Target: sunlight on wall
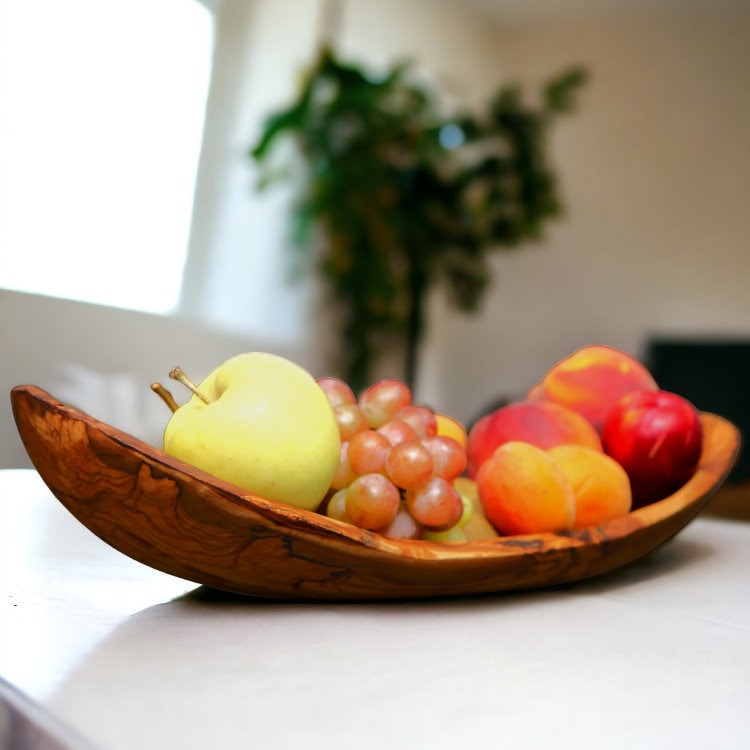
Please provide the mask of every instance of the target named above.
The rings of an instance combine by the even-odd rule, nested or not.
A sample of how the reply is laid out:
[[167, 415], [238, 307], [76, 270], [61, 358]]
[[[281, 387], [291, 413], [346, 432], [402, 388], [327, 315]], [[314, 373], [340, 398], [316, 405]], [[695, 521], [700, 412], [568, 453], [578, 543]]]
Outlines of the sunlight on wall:
[[132, 0], [102, 3], [95, 0], [50, 0], [28, 3], [0, 0], [0, 183], [0, 287], [151, 312], [169, 312], [178, 301], [188, 243], [195, 181], [211, 67], [214, 19], [205, 6], [193, 0]]

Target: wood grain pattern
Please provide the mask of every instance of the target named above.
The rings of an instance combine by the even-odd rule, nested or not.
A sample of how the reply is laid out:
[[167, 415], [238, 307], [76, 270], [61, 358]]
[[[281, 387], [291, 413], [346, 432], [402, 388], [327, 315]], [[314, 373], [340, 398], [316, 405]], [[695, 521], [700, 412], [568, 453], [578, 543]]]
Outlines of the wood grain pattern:
[[704, 448], [699, 467], [692, 479], [672, 496], [603, 525], [564, 533], [504, 537], [455, 545], [391, 539], [250, 494], [198, 470], [129, 435], [64, 404], [36, 386], [17, 386], [11, 393], [14, 416], [26, 450], [45, 483], [64, 506], [91, 531], [120, 552], [155, 569], [198, 583], [238, 594], [303, 599], [358, 600], [414, 598], [461, 595], [550, 586], [606, 573], [645, 555], [674, 535], [697, 514], [730, 470], [739, 450], [739, 433], [733, 425], [720, 417], [703, 413]]

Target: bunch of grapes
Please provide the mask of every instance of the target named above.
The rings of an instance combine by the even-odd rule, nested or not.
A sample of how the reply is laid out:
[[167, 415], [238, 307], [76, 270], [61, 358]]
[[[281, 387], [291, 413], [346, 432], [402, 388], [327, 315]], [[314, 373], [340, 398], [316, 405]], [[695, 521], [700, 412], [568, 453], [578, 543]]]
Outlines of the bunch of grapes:
[[453, 480], [463, 473], [467, 460], [465, 448], [454, 438], [438, 434], [438, 423], [435, 413], [430, 408], [413, 404], [411, 391], [406, 384], [394, 379], [381, 380], [364, 391], [358, 399], [346, 383], [336, 378], [322, 378], [317, 381], [332, 405], [338, 422], [341, 438], [341, 454], [338, 470], [333, 480], [328, 500], [322, 509], [328, 516], [392, 537], [417, 539], [457, 527], [471, 510], [453, 485]]

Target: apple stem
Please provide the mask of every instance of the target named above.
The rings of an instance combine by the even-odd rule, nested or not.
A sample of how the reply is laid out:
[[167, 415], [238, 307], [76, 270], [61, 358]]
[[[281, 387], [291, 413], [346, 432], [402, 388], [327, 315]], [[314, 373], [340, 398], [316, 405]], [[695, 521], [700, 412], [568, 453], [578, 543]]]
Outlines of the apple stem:
[[159, 396], [160, 396], [173, 413], [179, 408], [179, 406], [171, 393], [163, 386], [159, 383], [153, 383], [151, 386], [151, 390], [155, 392]]
[[176, 367], [169, 373], [169, 377], [181, 383], [206, 404], [211, 403], [200, 391], [195, 383], [184, 373], [180, 367]]

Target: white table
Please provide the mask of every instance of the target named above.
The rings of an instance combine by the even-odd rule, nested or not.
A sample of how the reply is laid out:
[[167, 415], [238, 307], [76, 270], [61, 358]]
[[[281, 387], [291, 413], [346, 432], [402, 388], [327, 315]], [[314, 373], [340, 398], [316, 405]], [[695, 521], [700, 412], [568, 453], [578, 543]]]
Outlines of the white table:
[[33, 470], [0, 471], [0, 676], [93, 746], [104, 749], [231, 748], [501, 748], [750, 748], [750, 524], [699, 518], [656, 553], [610, 575], [558, 589], [451, 600], [368, 604], [291, 603], [244, 599], [215, 593], [139, 565], [99, 541], [59, 505]]

